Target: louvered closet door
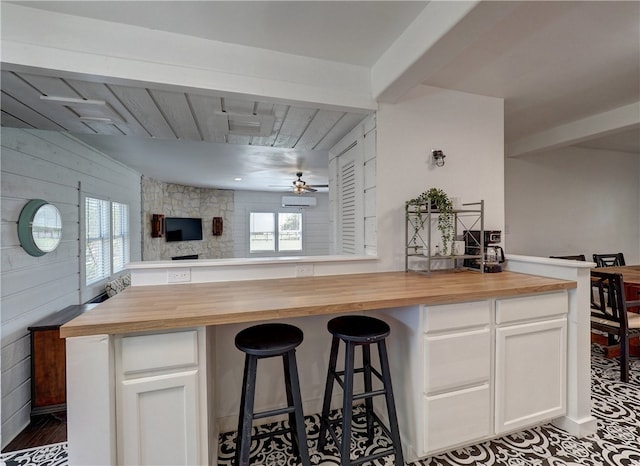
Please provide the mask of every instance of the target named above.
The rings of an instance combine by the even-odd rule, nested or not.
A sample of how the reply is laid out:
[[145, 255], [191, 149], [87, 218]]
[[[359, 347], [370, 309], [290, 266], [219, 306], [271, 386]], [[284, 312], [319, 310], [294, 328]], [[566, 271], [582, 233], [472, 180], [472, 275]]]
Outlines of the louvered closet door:
[[339, 193], [338, 200], [339, 204], [338, 243], [341, 254], [363, 254], [364, 228], [364, 202], [363, 189], [362, 148], [360, 144], [356, 143], [338, 157], [338, 181]]

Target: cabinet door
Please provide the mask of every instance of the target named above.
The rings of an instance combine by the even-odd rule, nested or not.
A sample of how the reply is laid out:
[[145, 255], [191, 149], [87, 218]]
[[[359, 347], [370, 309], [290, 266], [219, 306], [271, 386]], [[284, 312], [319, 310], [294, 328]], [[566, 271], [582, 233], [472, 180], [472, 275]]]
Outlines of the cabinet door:
[[198, 456], [199, 422], [198, 418], [199, 406], [197, 393], [198, 370], [181, 372], [122, 381], [121, 392], [122, 399], [119, 405], [120, 428], [118, 439], [119, 463], [127, 465], [197, 465], [201, 463]]
[[495, 425], [496, 435], [555, 418], [566, 413], [566, 318], [557, 319], [500, 327], [496, 330], [496, 371], [495, 398], [496, 412]]

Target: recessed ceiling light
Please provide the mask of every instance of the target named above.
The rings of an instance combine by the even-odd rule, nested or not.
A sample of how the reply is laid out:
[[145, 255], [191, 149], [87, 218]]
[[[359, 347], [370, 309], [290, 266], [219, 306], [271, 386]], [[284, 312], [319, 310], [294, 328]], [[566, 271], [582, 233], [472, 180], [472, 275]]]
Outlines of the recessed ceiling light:
[[242, 178], [240, 177], [236, 177], [235, 176], [234, 181], [242, 181]]

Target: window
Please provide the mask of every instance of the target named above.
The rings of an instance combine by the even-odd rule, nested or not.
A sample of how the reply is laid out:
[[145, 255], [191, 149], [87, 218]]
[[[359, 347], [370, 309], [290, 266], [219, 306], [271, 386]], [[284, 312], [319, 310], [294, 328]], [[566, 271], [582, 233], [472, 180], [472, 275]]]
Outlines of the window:
[[302, 251], [302, 213], [270, 212], [250, 212], [250, 238], [249, 245], [250, 253], [279, 252], [298, 252]]
[[278, 239], [279, 251], [302, 251], [302, 213], [278, 213]]
[[128, 205], [95, 198], [85, 197], [85, 204], [85, 283], [89, 285], [110, 277], [114, 273], [124, 270], [126, 264], [129, 260], [129, 210]]

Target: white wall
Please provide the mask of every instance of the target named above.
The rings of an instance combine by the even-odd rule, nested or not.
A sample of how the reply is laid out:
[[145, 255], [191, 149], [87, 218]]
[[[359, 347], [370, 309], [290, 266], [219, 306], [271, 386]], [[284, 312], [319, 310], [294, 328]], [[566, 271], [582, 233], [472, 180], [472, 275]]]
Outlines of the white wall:
[[[1, 324], [2, 428], [1, 443], [3, 448], [29, 423], [30, 407], [30, 340], [27, 328], [37, 321], [69, 305], [82, 303], [94, 295], [86, 297], [81, 281], [80, 264], [80, 184], [84, 190], [96, 195], [129, 204], [131, 220], [131, 261], [140, 260], [140, 177], [136, 172], [94, 150], [70, 136], [55, 132], [2, 128], [1, 133], [1, 192], [2, 196], [1, 215]], [[17, 222], [21, 209], [29, 199], [42, 198], [55, 205], [61, 212], [63, 229], [62, 242], [55, 251], [40, 257], [31, 257], [21, 248], [17, 235]]]
[[[329, 254], [329, 209], [328, 193], [313, 193], [308, 195], [316, 198], [318, 204], [314, 207], [295, 208], [291, 207], [282, 207], [282, 199], [284, 195], [291, 196], [291, 193], [245, 191], [238, 190], [234, 195], [234, 257], [253, 257], [249, 252], [249, 215], [251, 211], [298, 212], [303, 212], [303, 253], [290, 253], [286, 255], [303, 255], [308, 256]], [[268, 256], [273, 257], [278, 255], [269, 252]]]
[[507, 229], [506, 242], [508, 253], [539, 256], [585, 254], [589, 260], [593, 253], [608, 253], [623, 252], [628, 265], [640, 263], [640, 157], [636, 154], [569, 147], [538, 154], [506, 160], [506, 218]]
[[[503, 100], [420, 85], [396, 104], [381, 104], [377, 116], [377, 184], [378, 254], [385, 270], [400, 270], [404, 269], [404, 202], [432, 187], [442, 188], [452, 197], [461, 197], [464, 203], [485, 200], [485, 229], [504, 230], [504, 161]], [[431, 160], [431, 149], [441, 149], [447, 155], [445, 167], [433, 167]]]

